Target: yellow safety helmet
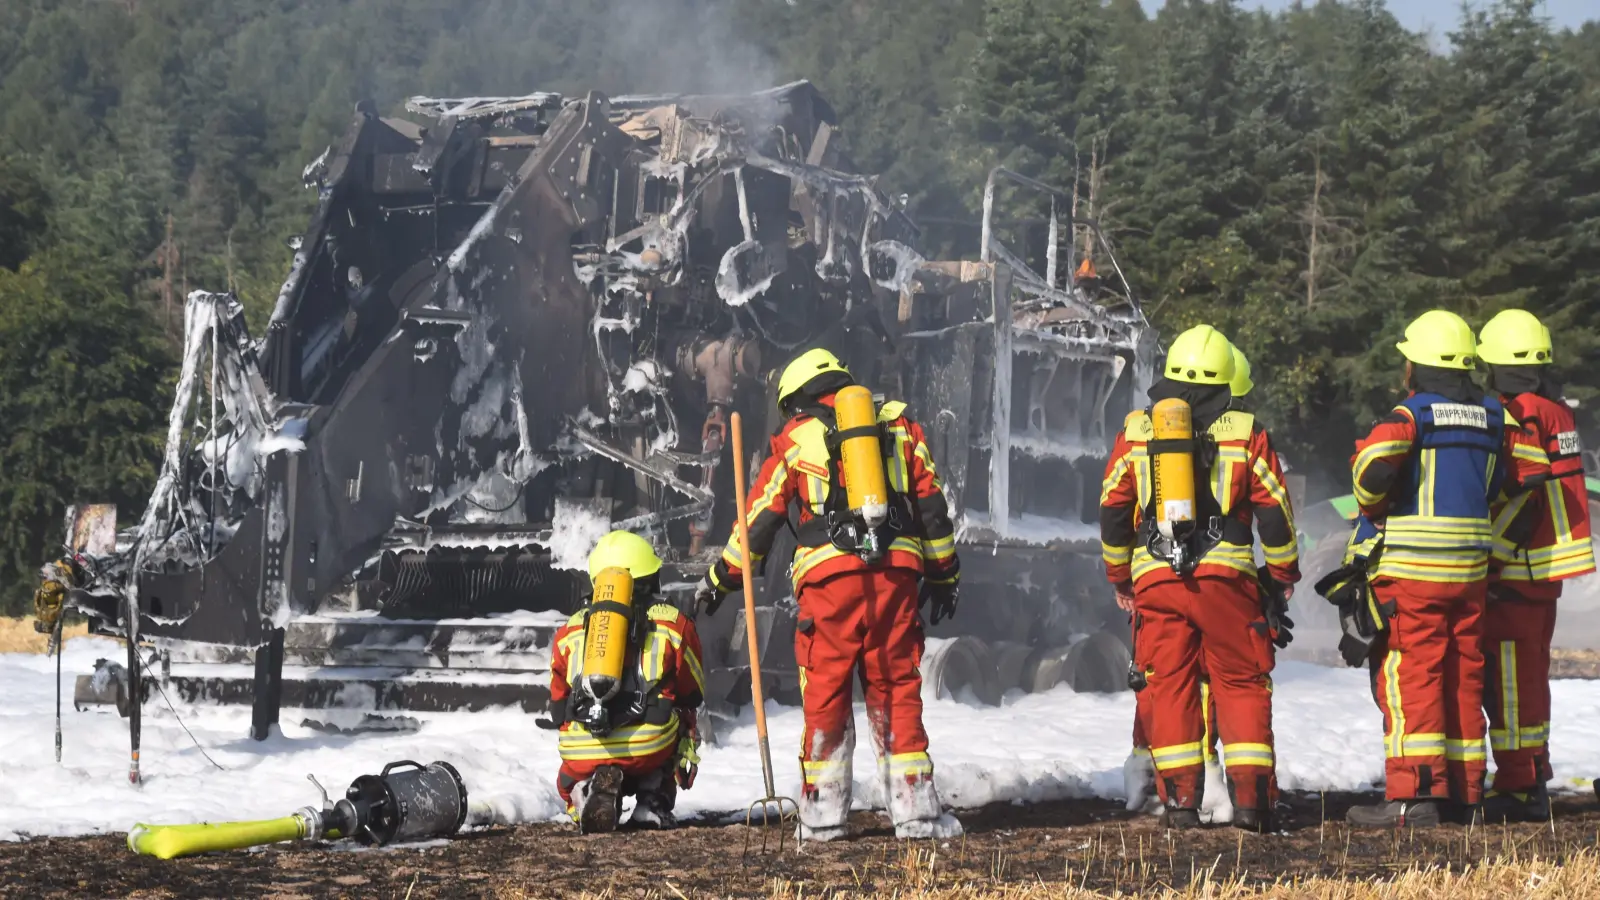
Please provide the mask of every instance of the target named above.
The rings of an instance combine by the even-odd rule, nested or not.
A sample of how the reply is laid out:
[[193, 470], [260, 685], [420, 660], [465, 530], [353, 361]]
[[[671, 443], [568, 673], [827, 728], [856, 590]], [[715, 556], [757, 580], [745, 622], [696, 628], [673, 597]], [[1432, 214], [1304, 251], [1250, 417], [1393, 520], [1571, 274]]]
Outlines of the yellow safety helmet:
[[1164, 372], [1167, 378], [1181, 382], [1209, 385], [1228, 385], [1235, 375], [1234, 349], [1231, 343], [1212, 326], [1202, 324], [1190, 328], [1175, 339], [1168, 352]]
[[782, 407], [787, 399], [805, 387], [813, 378], [830, 373], [842, 373], [848, 376], [850, 371], [834, 354], [825, 349], [815, 348], [804, 353], [787, 366], [780, 377], [777, 398], [778, 406]]
[[588, 558], [588, 571], [592, 579], [605, 569], [614, 567], [625, 568], [635, 580], [654, 575], [660, 570], [662, 563], [651, 544], [645, 539], [631, 532], [618, 530], [604, 535], [598, 542]]
[[1552, 342], [1549, 329], [1534, 315], [1520, 308], [1500, 312], [1485, 325], [1479, 336], [1478, 355], [1486, 363], [1497, 365], [1539, 365], [1552, 363]]
[[1477, 348], [1476, 341], [1470, 327], [1464, 319], [1452, 312], [1436, 309], [1424, 313], [1407, 326], [1404, 341], [1395, 344], [1406, 359], [1416, 364], [1448, 369], [1471, 370], [1475, 368]]
[[1233, 397], [1245, 397], [1253, 390], [1254, 384], [1251, 376], [1252, 372], [1250, 364], [1244, 354], [1234, 345], [1232, 352], [1234, 371], [1230, 384], [1230, 391]]

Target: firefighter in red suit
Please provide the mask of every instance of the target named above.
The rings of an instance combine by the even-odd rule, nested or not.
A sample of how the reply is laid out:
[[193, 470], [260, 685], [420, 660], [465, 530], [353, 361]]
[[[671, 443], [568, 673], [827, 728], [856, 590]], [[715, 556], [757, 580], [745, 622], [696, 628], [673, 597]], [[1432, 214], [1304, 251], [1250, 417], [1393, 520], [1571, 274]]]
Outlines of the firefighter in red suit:
[[1474, 816], [1482, 798], [1485, 769], [1481, 628], [1491, 542], [1490, 504], [1501, 492], [1505, 469], [1507, 417], [1497, 397], [1485, 397], [1469, 377], [1476, 365], [1477, 343], [1467, 323], [1453, 313], [1434, 309], [1410, 323], [1398, 348], [1405, 357], [1407, 397], [1358, 442], [1352, 462], [1354, 494], [1363, 511], [1383, 532], [1376, 565], [1369, 575], [1371, 589], [1388, 626], [1374, 659], [1374, 692], [1385, 717], [1386, 801], [1351, 809], [1348, 821], [1364, 827], [1433, 826], [1446, 817]]
[[1515, 488], [1496, 509], [1488, 598], [1483, 620], [1484, 694], [1490, 745], [1495, 765], [1493, 789], [1485, 798], [1485, 815], [1495, 821], [1547, 821], [1550, 803], [1545, 786], [1552, 776], [1549, 751], [1550, 707], [1549, 666], [1557, 603], [1566, 580], [1595, 572], [1584, 470], [1575, 420], [1551, 374], [1552, 344], [1549, 329], [1526, 310], [1507, 310], [1492, 318], [1480, 333], [1479, 356], [1489, 369], [1491, 387], [1520, 426], [1511, 449]]
[[610, 567], [626, 569], [632, 577], [632, 597], [620, 690], [611, 698], [597, 704], [583, 684], [587, 620], [594, 603], [574, 614], [553, 636], [550, 689], [552, 718], [538, 724], [560, 730], [558, 744], [562, 761], [557, 780], [558, 792], [583, 834], [615, 831], [624, 795], [638, 798], [630, 819], [632, 826], [657, 829], [673, 827], [676, 790], [692, 788], [699, 767], [697, 710], [703, 701], [704, 685], [699, 635], [691, 619], [658, 598], [661, 561], [647, 540], [627, 531], [615, 531], [603, 536], [587, 560], [591, 579]]
[[876, 415], [890, 500], [890, 529], [875, 554], [864, 554], [854, 545], [836, 445], [835, 392], [854, 383], [846, 367], [829, 351], [814, 348], [798, 357], [781, 374], [777, 404], [788, 420], [770, 440], [769, 452], [751, 488], [747, 518], [751, 546], [748, 555], [735, 534], [697, 593], [708, 613], [714, 613], [723, 596], [739, 587], [743, 566], [760, 566], [779, 529], [789, 524], [792, 507], [797, 544], [791, 575], [799, 608], [795, 648], [800, 672], [805, 720], [801, 751], [803, 785], [800, 806], [800, 833], [806, 839], [827, 840], [843, 837], [851, 799], [854, 738], [851, 677], [859, 675], [890, 814], [899, 838], [946, 837], [961, 834], [960, 822], [943, 811], [935, 786], [922, 714], [920, 663], [925, 643], [919, 605], [930, 600], [933, 623], [955, 613], [959, 572], [953, 528], [931, 453], [919, 425], [903, 414], [904, 403], [885, 403]]
[[[1216, 713], [1215, 702], [1202, 661], [1200, 681], [1201, 703], [1205, 726], [1202, 743], [1207, 782], [1204, 805], [1201, 811], [1202, 819], [1213, 822], [1231, 820], [1232, 809], [1225, 796], [1213, 796], [1213, 789], [1225, 790], [1222, 762], [1217, 753]], [[1137, 708], [1133, 729], [1133, 751], [1124, 767], [1125, 787], [1128, 795], [1127, 809], [1134, 812], [1144, 808], [1155, 791], [1155, 773], [1149, 746]], [[1254, 387], [1249, 359], [1235, 346], [1233, 350], [1234, 372], [1228, 388], [1232, 398], [1230, 409], [1251, 412], [1248, 397]], [[1129, 685], [1136, 691], [1136, 709], [1143, 701], [1142, 684]], [[1131, 594], [1122, 597], [1127, 612], [1133, 613]]]
[[1145, 682], [1137, 713], [1151, 752], [1167, 825], [1179, 828], [1197, 827], [1203, 798], [1205, 722], [1200, 686], [1202, 670], [1209, 675], [1236, 826], [1250, 830], [1270, 830], [1277, 792], [1271, 714], [1271, 679], [1274, 631], [1263, 603], [1254, 554], [1254, 525], [1259, 531], [1269, 574], [1286, 597], [1300, 577], [1292, 511], [1280, 465], [1266, 432], [1247, 411], [1229, 410], [1235, 366], [1231, 344], [1210, 326], [1200, 325], [1180, 335], [1170, 348], [1161, 379], [1148, 391], [1153, 402], [1181, 398], [1189, 407], [1194, 437], [1180, 450], [1194, 458], [1195, 535], [1176, 549], [1155, 530], [1153, 454], [1171, 452], [1173, 448], [1154, 450], [1152, 418], [1144, 410], [1130, 414], [1108, 460], [1101, 501], [1101, 538], [1107, 575], [1124, 607], [1132, 606], [1135, 620], [1135, 663]]

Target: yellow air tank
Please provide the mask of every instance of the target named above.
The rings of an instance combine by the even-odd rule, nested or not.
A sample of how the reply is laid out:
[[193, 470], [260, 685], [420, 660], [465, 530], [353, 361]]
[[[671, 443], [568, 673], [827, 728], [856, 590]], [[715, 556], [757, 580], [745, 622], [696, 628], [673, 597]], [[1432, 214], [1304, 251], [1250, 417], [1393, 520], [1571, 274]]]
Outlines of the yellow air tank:
[[[1155, 509], [1158, 529], [1162, 536], [1173, 541], [1184, 539], [1194, 529], [1196, 512], [1195, 493], [1196, 488], [1192, 444], [1193, 432], [1190, 406], [1182, 399], [1168, 398], [1157, 402], [1151, 410], [1153, 437], [1151, 444], [1151, 463], [1155, 497]], [[1163, 442], [1179, 442], [1174, 445]]]
[[609, 700], [620, 688], [628, 650], [628, 642], [631, 619], [633, 579], [627, 569], [617, 567], [602, 569], [593, 579], [594, 593], [586, 626], [583, 665], [583, 683], [586, 691], [598, 704]]
[[850, 510], [870, 528], [877, 528], [886, 521], [888, 513], [888, 493], [876, 406], [870, 391], [861, 385], [850, 385], [836, 392], [835, 405], [836, 426], [843, 439], [840, 447], [842, 478]]

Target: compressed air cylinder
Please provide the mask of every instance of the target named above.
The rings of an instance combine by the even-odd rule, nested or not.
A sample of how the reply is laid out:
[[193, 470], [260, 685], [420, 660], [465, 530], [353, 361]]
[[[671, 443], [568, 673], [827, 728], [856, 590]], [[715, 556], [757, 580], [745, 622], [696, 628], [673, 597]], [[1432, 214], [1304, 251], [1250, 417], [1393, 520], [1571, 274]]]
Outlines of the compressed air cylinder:
[[[883, 524], [888, 515], [888, 494], [882, 447], [877, 426], [877, 411], [871, 392], [866, 388], [856, 384], [838, 390], [835, 400], [836, 427], [845, 437], [840, 447], [842, 476], [850, 510], [861, 518], [868, 527], [875, 528]], [[851, 433], [856, 429], [861, 429], [860, 433]]]
[[633, 581], [629, 572], [619, 566], [603, 569], [594, 579], [594, 594], [586, 627], [583, 663], [583, 683], [586, 691], [599, 704], [608, 700], [620, 689], [627, 653], [631, 618]]
[[1158, 531], [1168, 540], [1182, 539], [1191, 532], [1195, 524], [1195, 492], [1196, 488], [1192, 444], [1193, 435], [1191, 409], [1185, 401], [1174, 397], [1156, 402], [1152, 410], [1153, 439], [1150, 444], [1152, 473], [1155, 495], [1155, 508]]

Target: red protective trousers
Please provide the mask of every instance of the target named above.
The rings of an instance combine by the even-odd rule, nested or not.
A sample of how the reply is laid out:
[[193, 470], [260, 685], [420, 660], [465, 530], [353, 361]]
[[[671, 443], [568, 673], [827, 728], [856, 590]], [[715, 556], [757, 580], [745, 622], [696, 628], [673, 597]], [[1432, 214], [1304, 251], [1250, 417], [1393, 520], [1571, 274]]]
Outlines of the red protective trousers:
[[1203, 673], [1208, 676], [1234, 807], [1269, 811], [1276, 801], [1271, 705], [1272, 646], [1255, 585], [1242, 579], [1205, 577], [1155, 582], [1136, 590], [1136, 662], [1146, 673], [1147, 683], [1136, 704], [1139, 728], [1149, 742], [1161, 798], [1168, 807], [1199, 809], [1203, 795], [1205, 746], [1208, 738], [1201, 683]]
[[[1549, 663], [1557, 609], [1554, 595], [1559, 596], [1562, 584], [1546, 582], [1523, 583], [1499, 582], [1494, 597], [1487, 602], [1483, 618], [1482, 653], [1485, 665], [1484, 703], [1488, 714], [1489, 739], [1495, 763], [1494, 788], [1499, 793], [1532, 791], [1552, 778], [1549, 753], [1550, 707]], [[1524, 595], [1537, 592], [1535, 598]]]
[[1373, 691], [1385, 719], [1386, 795], [1389, 800], [1448, 799], [1467, 804], [1481, 803], [1486, 765], [1483, 710], [1484, 662], [1480, 647], [1485, 581], [1446, 583], [1380, 577], [1371, 584], [1380, 605], [1394, 604], [1383, 655], [1376, 660]]
[[801, 757], [807, 798], [834, 788], [848, 792], [853, 741], [851, 675], [858, 675], [863, 686], [870, 731], [880, 757], [886, 762], [889, 776], [915, 781], [932, 779], [932, 768], [922, 717], [920, 664], [925, 642], [918, 610], [918, 574], [905, 568], [844, 572], [801, 587], [795, 650], [800, 671], [805, 721]]
[[[571, 816], [575, 813], [572, 802], [572, 792], [579, 783], [588, 780], [601, 766], [616, 766], [624, 772], [623, 796], [635, 794], [641, 780], [652, 773], [669, 769], [675, 764], [677, 741], [673, 742], [668, 748], [649, 755], [637, 757], [618, 757], [606, 759], [563, 760], [558, 772], [557, 783], [558, 793]], [[671, 772], [664, 772], [667, 778], [673, 777]]]

